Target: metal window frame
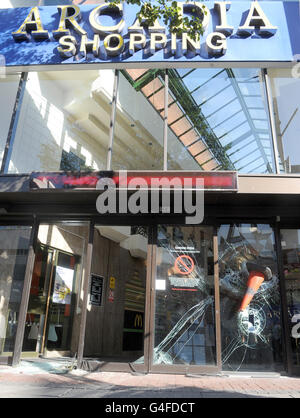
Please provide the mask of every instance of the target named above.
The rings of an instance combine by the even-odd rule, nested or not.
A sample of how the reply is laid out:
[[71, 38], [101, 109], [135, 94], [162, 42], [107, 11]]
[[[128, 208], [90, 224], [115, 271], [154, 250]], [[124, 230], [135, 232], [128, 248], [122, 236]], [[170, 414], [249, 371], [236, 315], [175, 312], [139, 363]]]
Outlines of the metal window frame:
[[106, 168], [108, 171], [111, 170], [112, 164], [113, 145], [114, 141], [115, 123], [116, 119], [117, 101], [119, 89], [119, 70], [115, 69], [117, 70], [114, 70], [114, 79], [113, 92], [111, 106], [111, 113], [109, 131], [109, 140], [107, 152], [107, 159]]
[[87, 312], [90, 290], [90, 280], [93, 250], [94, 232], [94, 223], [95, 222], [91, 221], [89, 227], [89, 234], [87, 250], [85, 261], [84, 271], [83, 284], [82, 288], [83, 290], [83, 299], [81, 315], [80, 322], [78, 342], [77, 361], [78, 367], [81, 368], [83, 360], [84, 348], [84, 343], [86, 326], [87, 316]]
[[273, 104], [272, 94], [272, 90], [270, 81], [267, 69], [262, 69], [261, 71], [263, 82], [264, 80], [265, 92], [267, 101], [268, 113], [269, 118], [268, 119], [271, 131], [272, 144], [273, 150], [272, 148], [275, 167], [275, 174], [280, 174], [280, 168], [278, 156], [278, 150], [276, 130], [274, 111]]
[[12, 359], [12, 366], [16, 366], [20, 361], [22, 350], [25, 328], [26, 317], [30, 294], [31, 284], [36, 252], [37, 234], [38, 236], [39, 223], [36, 217], [34, 216], [29, 245], [28, 254], [25, 273], [22, 294], [21, 302], [19, 312], [18, 322], [17, 326]]
[[17, 127], [22, 105], [27, 82], [28, 78], [28, 72], [22, 72], [20, 77], [19, 84], [16, 97], [12, 114], [8, 133], [5, 146], [1, 165], [0, 174], [4, 174], [8, 172], [9, 165], [13, 149], [13, 146], [16, 134]]

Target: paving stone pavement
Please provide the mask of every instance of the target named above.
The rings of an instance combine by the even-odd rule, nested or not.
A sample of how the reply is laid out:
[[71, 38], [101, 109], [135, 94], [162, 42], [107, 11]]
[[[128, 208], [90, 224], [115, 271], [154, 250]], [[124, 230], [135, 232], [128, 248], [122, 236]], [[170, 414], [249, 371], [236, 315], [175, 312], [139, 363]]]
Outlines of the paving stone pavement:
[[0, 366], [0, 398], [93, 398], [114, 399], [143, 398], [147, 399], [162, 398], [170, 400], [178, 399], [229, 398], [300, 398], [300, 378], [284, 377], [262, 377], [240, 376], [191, 376], [167, 374], [136, 374], [109, 372], [87, 372], [82, 370], [52, 371], [37, 370], [33, 373], [25, 369]]

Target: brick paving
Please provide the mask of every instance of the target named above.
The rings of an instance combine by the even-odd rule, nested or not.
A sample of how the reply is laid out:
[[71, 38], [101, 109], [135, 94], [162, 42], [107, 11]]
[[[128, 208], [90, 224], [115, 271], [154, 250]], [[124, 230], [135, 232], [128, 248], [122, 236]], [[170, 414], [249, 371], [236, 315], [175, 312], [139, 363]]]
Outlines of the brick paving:
[[300, 378], [286, 377], [272, 377], [218, 376], [193, 376], [162, 374], [133, 375], [127, 373], [105, 372], [87, 372], [80, 370], [75, 370], [64, 373], [52, 373], [46, 372], [28, 373], [22, 369], [0, 366], [0, 398], [39, 397], [65, 398], [72, 397], [123, 398], [176, 398], [180, 399], [187, 398], [234, 398], [238, 397], [277, 398], [300, 398]]

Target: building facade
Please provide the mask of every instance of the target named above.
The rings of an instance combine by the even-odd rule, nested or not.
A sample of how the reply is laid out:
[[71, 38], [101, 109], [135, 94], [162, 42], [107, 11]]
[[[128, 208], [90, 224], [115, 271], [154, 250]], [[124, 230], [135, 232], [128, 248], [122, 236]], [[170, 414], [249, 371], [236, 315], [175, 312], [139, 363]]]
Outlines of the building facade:
[[[245, 1], [192, 3], [203, 22], [205, 32], [198, 42], [185, 34], [175, 37], [159, 21], [150, 27], [135, 20], [136, 9], [124, 4], [114, 11], [99, 1], [57, 1], [9, 0], [0, 9], [1, 172], [0, 182], [0, 362], [16, 365], [24, 357], [76, 357], [79, 367], [95, 370], [185, 373], [256, 372], [300, 373], [299, 327], [300, 311], [300, 157], [298, 140], [300, 127], [299, 98], [300, 15], [298, 2]], [[166, 202], [157, 184], [166, 180], [182, 182], [180, 189], [173, 188]], [[176, 206], [176, 195], [186, 186], [191, 205]], [[110, 181], [116, 186], [111, 198], [106, 188]], [[190, 12], [187, 5], [181, 9], [188, 16]]]

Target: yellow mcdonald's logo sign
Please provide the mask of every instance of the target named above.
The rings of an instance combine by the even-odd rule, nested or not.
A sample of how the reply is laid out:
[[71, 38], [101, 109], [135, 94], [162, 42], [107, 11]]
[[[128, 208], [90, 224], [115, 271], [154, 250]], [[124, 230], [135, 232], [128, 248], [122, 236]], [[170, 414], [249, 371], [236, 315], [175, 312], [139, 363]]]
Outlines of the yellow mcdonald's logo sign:
[[134, 321], [134, 327], [137, 328], [142, 328], [143, 326], [143, 322], [142, 315], [140, 314], [136, 314]]

